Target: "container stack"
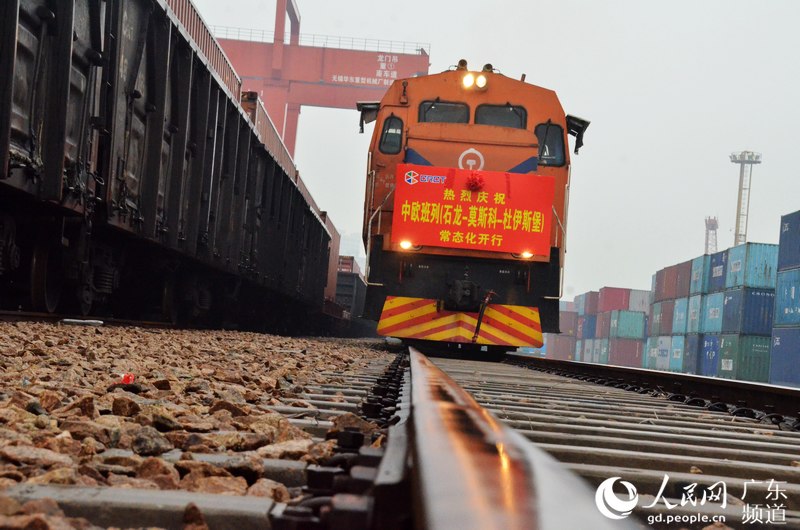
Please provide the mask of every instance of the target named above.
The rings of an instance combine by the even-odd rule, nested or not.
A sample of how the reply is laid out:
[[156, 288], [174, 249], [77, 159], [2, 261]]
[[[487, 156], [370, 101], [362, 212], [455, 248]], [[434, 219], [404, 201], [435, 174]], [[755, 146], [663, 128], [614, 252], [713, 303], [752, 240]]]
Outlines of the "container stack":
[[644, 364], [645, 368], [669, 371], [695, 373], [694, 357], [685, 358], [686, 338], [688, 327], [689, 301], [692, 282], [693, 259], [685, 262], [667, 267], [657, 272], [653, 277], [653, 297]]
[[599, 290], [598, 301], [598, 312], [596, 316], [591, 362], [624, 366], [642, 367], [645, 331], [650, 295], [649, 291], [612, 287], [604, 287]]
[[745, 243], [728, 250], [725, 289], [722, 293], [721, 328], [719, 339], [719, 359], [716, 376], [724, 378], [762, 382], [768, 382], [770, 355], [770, 336], [772, 331], [777, 275], [778, 245], [753, 243]]
[[586, 362], [599, 362], [600, 354], [599, 346], [597, 352], [597, 357], [598, 361], [593, 361], [595, 344], [595, 337], [599, 299], [599, 291], [591, 291], [575, 297], [575, 308], [577, 313], [576, 340], [575, 348], [573, 356], [574, 360]]
[[771, 360], [769, 382], [778, 385], [800, 387], [800, 210], [782, 217], [781, 222], [777, 266], [778, 270], [776, 286], [774, 316], [771, 343]]
[[544, 357], [559, 360], [573, 360], [574, 356], [578, 318], [577, 312], [561, 310], [559, 315], [560, 317], [560, 329], [561, 333], [557, 334], [549, 333], [544, 333]]

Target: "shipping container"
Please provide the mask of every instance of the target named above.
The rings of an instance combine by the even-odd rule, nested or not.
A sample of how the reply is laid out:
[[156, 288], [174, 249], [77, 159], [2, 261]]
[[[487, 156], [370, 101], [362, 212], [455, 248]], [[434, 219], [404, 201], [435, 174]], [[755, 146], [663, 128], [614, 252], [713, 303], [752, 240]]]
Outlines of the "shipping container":
[[657, 343], [658, 355], [656, 361], [655, 369], [663, 371], [668, 371], [670, 366], [670, 360], [672, 341], [672, 336], [658, 336]]
[[602, 346], [603, 339], [595, 339], [593, 343], [592, 358], [592, 362], [595, 364], [599, 364], [601, 360]]
[[731, 334], [722, 334], [719, 341], [719, 355], [718, 376], [722, 378], [761, 382], [766, 382], [769, 377], [769, 361], [771, 337]]
[[704, 255], [692, 260], [692, 267], [690, 289], [690, 295], [705, 294], [709, 293], [710, 267], [710, 255]]
[[672, 331], [674, 312], [675, 300], [664, 300], [661, 304], [661, 321], [659, 331], [660, 335], [671, 335]]
[[599, 339], [600, 346], [599, 359], [598, 361], [600, 364], [607, 365], [609, 360], [609, 339]]
[[650, 304], [661, 300], [656, 300], [656, 295], [658, 287], [658, 273], [654, 273], [651, 278], [651, 290], [650, 288], [651, 297]]
[[770, 336], [773, 324], [773, 316], [775, 304], [775, 291], [771, 289], [760, 289], [743, 288], [725, 291], [723, 304], [722, 333], [730, 333], [750, 335]]
[[594, 343], [594, 339], [584, 339], [583, 343], [582, 362], [592, 363], [592, 355]]
[[655, 302], [662, 302], [665, 298], [664, 294], [665, 276], [665, 268], [660, 270], [655, 273], [655, 285], [653, 291], [654, 295], [653, 300]]
[[683, 372], [685, 338], [683, 335], [674, 335], [672, 338], [669, 362], [669, 370], [675, 372]]
[[578, 315], [576, 312], [566, 311], [561, 311], [559, 317], [560, 315], [560, 326], [561, 334], [571, 336], [576, 336], [577, 330]]
[[774, 328], [771, 343], [771, 359], [769, 381], [772, 384], [778, 385], [800, 387], [800, 327]]
[[600, 312], [596, 317], [595, 335], [594, 338], [608, 338], [610, 335], [610, 327], [612, 315], [611, 311], [606, 312]]
[[664, 269], [664, 273], [663, 296], [662, 301], [677, 299], [677, 289], [678, 269], [679, 265], [673, 265]]
[[722, 291], [725, 289], [726, 281], [728, 257], [728, 250], [724, 250], [710, 255], [710, 276], [708, 284], [708, 293]]
[[608, 349], [609, 355], [608, 364], [640, 368], [644, 366], [644, 360], [643, 356], [645, 344], [644, 340], [626, 339], [610, 339]]
[[584, 308], [584, 315], [595, 315], [598, 313], [599, 293], [598, 291], [591, 291], [586, 293], [585, 303]]
[[645, 335], [645, 314], [641, 312], [627, 311], [613, 311], [611, 314], [609, 338], [642, 339]]
[[689, 299], [687, 311], [687, 333], [700, 333], [702, 325], [703, 305], [703, 295], [698, 294], [690, 297]]
[[586, 316], [578, 317], [576, 337], [582, 339], [594, 339], [596, 331], [597, 315], [584, 315]]
[[575, 302], [573, 301], [569, 301], [561, 300], [559, 303], [559, 307], [560, 311], [565, 312], [577, 312], [577, 308]]
[[779, 243], [778, 270], [780, 271], [800, 268], [800, 211], [781, 216], [781, 222]]
[[786, 326], [791, 327], [800, 326], [800, 269], [780, 271], [778, 274], [775, 303], [774, 324], [775, 327], [782, 327]]
[[657, 302], [652, 305], [652, 307], [648, 324], [648, 336], [658, 336], [660, 333], [661, 322], [662, 316], [662, 302]]
[[598, 299], [598, 312], [604, 312], [616, 310], [627, 310], [630, 302], [630, 289], [613, 287], [604, 287], [600, 289]]
[[579, 316], [583, 316], [585, 313], [585, 300], [586, 296], [584, 292], [584, 294], [579, 295], [574, 298], [575, 310]]
[[558, 360], [573, 360], [576, 339], [574, 337], [560, 334], [546, 334], [547, 350], [547, 357]]
[[581, 361], [583, 357], [583, 340], [579, 339], [576, 339], [574, 351], [574, 360], [577, 361]]
[[674, 335], [682, 335], [686, 334], [687, 330], [688, 302], [688, 298], [680, 298], [675, 300], [674, 305], [672, 326], [671, 333]]
[[692, 267], [692, 259], [674, 266], [677, 272], [676, 283], [675, 298], [685, 298], [689, 296], [690, 292]]
[[741, 287], [768, 289], [774, 289], [776, 284], [777, 263], [778, 255], [778, 246], [773, 244], [745, 243], [728, 250], [728, 263], [726, 277], [726, 289], [733, 289]]
[[702, 337], [702, 346], [698, 364], [698, 371], [699, 375], [716, 377], [718, 372], [719, 356], [720, 336], [716, 334], [704, 334]]
[[723, 292], [713, 293], [703, 297], [703, 307], [700, 326], [700, 330], [703, 334], [707, 333], [717, 334], [722, 332], [722, 317], [724, 298], [724, 293]]
[[630, 311], [649, 313], [652, 296], [651, 291], [643, 290], [630, 290], [630, 301], [627, 309]]
[[658, 356], [658, 337], [649, 337], [646, 342], [645, 351], [644, 353], [645, 355], [643, 363], [643, 367], [649, 369], [656, 369], [656, 367]]
[[698, 365], [699, 359], [702, 354], [702, 335], [696, 334], [688, 334], [686, 337], [684, 351], [684, 359], [682, 371], [688, 374], [698, 374]]

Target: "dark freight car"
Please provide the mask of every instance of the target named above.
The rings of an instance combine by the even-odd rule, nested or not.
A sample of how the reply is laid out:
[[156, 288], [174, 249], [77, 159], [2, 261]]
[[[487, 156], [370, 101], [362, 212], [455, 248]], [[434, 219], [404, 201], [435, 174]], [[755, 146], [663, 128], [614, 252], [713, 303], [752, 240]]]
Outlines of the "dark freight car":
[[161, 315], [176, 320], [216, 323], [246, 318], [255, 323], [269, 319], [267, 309], [289, 321], [296, 311], [321, 309], [331, 238], [290, 157], [254, 93], [241, 94], [241, 81], [189, 0], [4, 0], [0, 5], [0, 302], [4, 307], [135, 316]]

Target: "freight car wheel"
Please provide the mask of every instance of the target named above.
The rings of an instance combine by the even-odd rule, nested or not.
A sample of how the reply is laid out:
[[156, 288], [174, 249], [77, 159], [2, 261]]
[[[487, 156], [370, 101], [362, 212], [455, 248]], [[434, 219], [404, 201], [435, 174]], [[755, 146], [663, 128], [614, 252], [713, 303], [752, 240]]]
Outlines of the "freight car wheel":
[[55, 312], [61, 297], [62, 285], [62, 263], [60, 249], [43, 237], [37, 241], [32, 254], [30, 286], [31, 302], [34, 310], [51, 313]]

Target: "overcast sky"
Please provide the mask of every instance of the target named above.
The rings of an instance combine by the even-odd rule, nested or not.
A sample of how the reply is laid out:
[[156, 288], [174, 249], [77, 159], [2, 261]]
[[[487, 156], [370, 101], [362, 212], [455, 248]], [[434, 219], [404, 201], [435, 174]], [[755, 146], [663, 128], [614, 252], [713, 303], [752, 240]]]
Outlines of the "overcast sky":
[[[565, 299], [606, 285], [649, 289], [652, 274], [659, 269], [703, 254], [705, 216], [718, 216], [720, 250], [733, 244], [739, 169], [729, 161], [730, 152], [749, 150], [763, 153], [763, 163], [754, 169], [748, 241], [777, 243], [780, 216], [800, 209], [800, 188], [797, 131], [800, 120], [799, 2], [794, 0], [675, 0], [658, 2], [635, 0], [531, 0], [459, 1], [296, 0], [301, 16], [301, 33], [431, 43], [431, 72], [440, 72], [465, 57], [474, 68], [489, 62], [510, 78], [526, 73], [528, 82], [556, 90], [566, 111], [591, 121], [581, 153], [573, 158], [571, 198], [569, 208]], [[360, 233], [369, 131], [359, 136], [357, 111], [302, 107], [295, 162], [321, 208], [328, 211], [341, 233]], [[208, 24], [274, 30], [275, 0], [194, 0]]]

